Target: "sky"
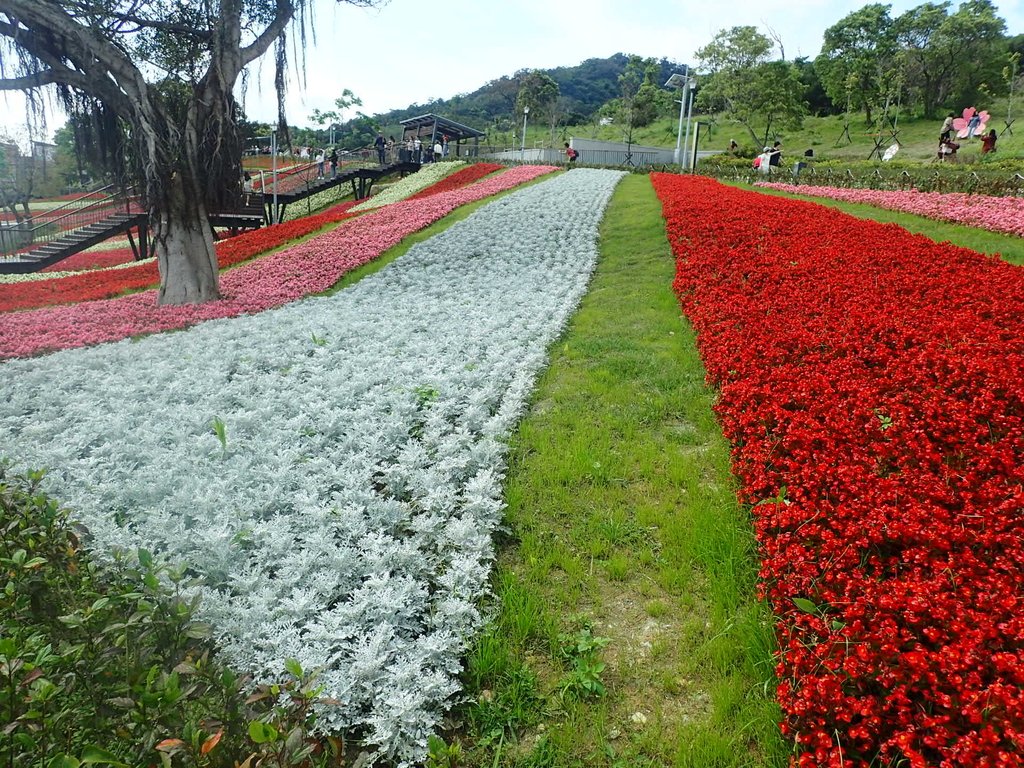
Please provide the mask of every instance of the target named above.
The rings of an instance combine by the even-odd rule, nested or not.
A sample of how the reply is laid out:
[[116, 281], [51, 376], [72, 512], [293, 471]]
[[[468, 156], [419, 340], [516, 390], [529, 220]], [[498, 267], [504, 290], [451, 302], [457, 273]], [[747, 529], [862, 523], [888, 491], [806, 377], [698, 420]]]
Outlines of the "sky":
[[[315, 26], [303, 47], [295, 34], [288, 50], [291, 61], [287, 110], [289, 125], [310, 126], [313, 109], [329, 110], [346, 87], [362, 100], [361, 112], [371, 115], [473, 91], [492, 80], [519, 70], [572, 66], [590, 58], [604, 58], [619, 52], [695, 64], [695, 53], [722, 29], [750, 24], [781, 38], [786, 59], [818, 55], [824, 30], [864, 4], [866, 0], [737, 0], [726, 3], [658, 0], [514, 0], [510, 2], [455, 0], [433, 3], [393, 0], [376, 8], [362, 8], [331, 0], [313, 0]], [[253, 67], [243, 99], [248, 119], [276, 122], [273, 61], [270, 53]], [[23, 135], [21, 98], [0, 95], [0, 131]], [[1024, 32], [1024, 0], [996, 0], [995, 4], [1011, 35]], [[925, 0], [892, 0], [892, 16], [922, 4]], [[47, 125], [49, 135], [64, 122], [63, 115], [54, 114]], [[342, 116], [354, 116], [356, 107]]]

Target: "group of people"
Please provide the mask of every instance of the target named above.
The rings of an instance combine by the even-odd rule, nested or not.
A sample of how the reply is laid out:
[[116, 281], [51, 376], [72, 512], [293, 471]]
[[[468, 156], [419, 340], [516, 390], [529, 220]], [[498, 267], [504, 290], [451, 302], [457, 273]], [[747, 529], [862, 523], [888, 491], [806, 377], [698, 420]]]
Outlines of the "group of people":
[[339, 161], [339, 156], [336, 148], [332, 148], [328, 156], [327, 151], [322, 148], [316, 151], [315, 161], [317, 165], [318, 179], [322, 179], [326, 178], [326, 164], [330, 163], [331, 177], [332, 179], [337, 177], [337, 172]]
[[[373, 144], [379, 164], [384, 165], [394, 160], [397, 147], [398, 160], [405, 162], [427, 163], [441, 160], [449, 156], [449, 138], [446, 134], [436, 137], [433, 146], [425, 146], [419, 136], [411, 136], [403, 142], [398, 142], [393, 135], [386, 139], [382, 133], [378, 132]], [[339, 160], [339, 154], [335, 147], [328, 152], [325, 148], [313, 151], [319, 179], [327, 178], [327, 166], [330, 165], [330, 178], [336, 178]], [[309, 156], [308, 151], [305, 156]]]
[[[426, 163], [441, 161], [449, 156], [450, 148], [449, 137], [445, 134], [439, 136], [435, 136], [433, 145], [426, 145], [418, 135], [411, 136], [399, 145], [399, 160], [403, 162]], [[379, 134], [375, 144], [379, 160], [383, 165], [385, 161], [385, 155], [392, 156], [396, 143], [393, 136], [384, 146], [380, 143], [384, 138]]]
[[[953, 140], [954, 120], [954, 113], [949, 113], [943, 122], [940, 134], [937, 155], [938, 161], [955, 161], [961, 144]], [[997, 133], [995, 129], [991, 129], [986, 135], [980, 137], [981, 141], [981, 155], [996, 151]], [[981, 116], [976, 113], [968, 120], [966, 140], [970, 141], [977, 137], [977, 131], [982, 122]]]
[[[776, 140], [773, 145], [764, 147], [762, 153], [755, 157], [753, 163], [753, 167], [763, 173], [768, 174], [779, 168], [781, 164], [782, 154], [782, 145], [781, 141]], [[730, 144], [730, 152], [735, 143], [731, 141]]]
[[[781, 166], [783, 151], [781, 141], [777, 140], [770, 146], [765, 146], [760, 154], [753, 160], [753, 168], [766, 175], [778, 172]], [[808, 148], [798, 160], [793, 164], [792, 173], [794, 177], [798, 176], [803, 169], [809, 167], [815, 158], [813, 148]], [[739, 145], [731, 139], [727, 151], [735, 156], [739, 151]]]

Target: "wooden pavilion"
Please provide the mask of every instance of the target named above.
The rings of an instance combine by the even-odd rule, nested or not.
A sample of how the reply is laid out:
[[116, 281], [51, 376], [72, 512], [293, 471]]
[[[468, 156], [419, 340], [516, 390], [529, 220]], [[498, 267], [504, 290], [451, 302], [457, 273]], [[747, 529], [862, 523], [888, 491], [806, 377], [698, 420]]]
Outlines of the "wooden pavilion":
[[[478, 152], [480, 138], [485, 136], [484, 132], [432, 113], [404, 120], [400, 122], [403, 130], [403, 143], [411, 138], [419, 138], [424, 146], [432, 148], [436, 141], [444, 136], [448, 137], [449, 146], [454, 147], [453, 156], [475, 156]], [[467, 144], [471, 139], [473, 143], [472, 148]]]

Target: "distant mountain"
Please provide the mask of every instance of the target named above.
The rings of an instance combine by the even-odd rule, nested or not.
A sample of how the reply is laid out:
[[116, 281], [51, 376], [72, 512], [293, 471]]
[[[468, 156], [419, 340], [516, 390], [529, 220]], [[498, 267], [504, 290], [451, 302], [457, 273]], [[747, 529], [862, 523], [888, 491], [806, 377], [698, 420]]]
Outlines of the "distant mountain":
[[[438, 99], [422, 104], [413, 104], [406, 108], [375, 115], [375, 119], [387, 130], [397, 127], [400, 121], [428, 113], [434, 113], [481, 130], [488, 129], [495, 121], [513, 117], [521, 79], [532, 70], [521, 70], [511, 75], [492, 80], [472, 93], [457, 95], [448, 99]], [[551, 77], [559, 86], [561, 96], [565, 97], [569, 124], [578, 124], [585, 121], [604, 104], [619, 95], [618, 77], [624, 71], [628, 58], [627, 54], [617, 53], [607, 58], [587, 60], [578, 65], [539, 70]], [[660, 82], [665, 82], [672, 73], [680, 69], [680, 65], [667, 59], [660, 59], [661, 72]]]

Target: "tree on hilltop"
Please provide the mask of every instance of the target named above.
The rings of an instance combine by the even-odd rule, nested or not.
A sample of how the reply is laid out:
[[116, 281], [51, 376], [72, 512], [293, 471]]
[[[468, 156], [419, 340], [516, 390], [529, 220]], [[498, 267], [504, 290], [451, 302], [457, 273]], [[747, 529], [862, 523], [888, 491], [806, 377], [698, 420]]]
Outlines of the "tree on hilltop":
[[[71, 119], [88, 120], [103, 138], [106, 155], [123, 181], [135, 183], [150, 214], [161, 277], [159, 302], [165, 304], [196, 303], [218, 298], [217, 263], [207, 213], [230, 203], [239, 189], [241, 169], [240, 113], [232, 92], [243, 69], [275, 46], [280, 129], [286, 134], [283, 106], [286, 59], [285, 34], [295, 24], [304, 39], [310, 0], [0, 0], [0, 90], [22, 90], [38, 105], [38, 91], [52, 85]], [[372, 6], [376, 0], [337, 0], [359, 6]]]
[[723, 111], [746, 128], [754, 144], [766, 144], [779, 128], [799, 127], [806, 110], [803, 96], [806, 89], [797, 66], [783, 60], [768, 60], [773, 46], [770, 39], [750, 25], [720, 31], [708, 45], [697, 51], [696, 55], [702, 72], [701, 85], [696, 97], [696, 104], [705, 111]]
[[542, 121], [548, 117], [560, 94], [559, 87], [555, 81], [548, 75], [538, 70], [515, 73], [520, 77], [520, 85], [516, 100], [516, 113], [521, 115], [527, 106], [533, 114], [535, 121]]
[[897, 70], [897, 45], [894, 24], [889, 14], [891, 6], [875, 2], [849, 14], [825, 31], [822, 51], [815, 61], [815, 66], [827, 93], [835, 104], [849, 103], [852, 110], [864, 110], [866, 124], [873, 123], [873, 109], [889, 90], [891, 77]]

